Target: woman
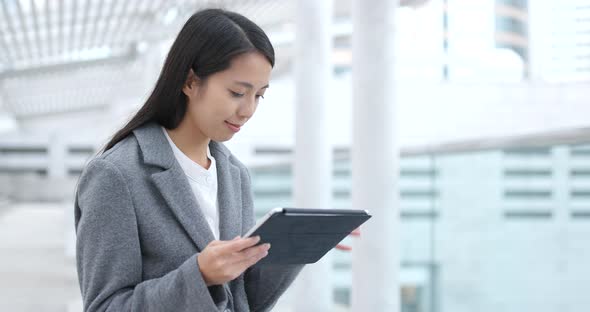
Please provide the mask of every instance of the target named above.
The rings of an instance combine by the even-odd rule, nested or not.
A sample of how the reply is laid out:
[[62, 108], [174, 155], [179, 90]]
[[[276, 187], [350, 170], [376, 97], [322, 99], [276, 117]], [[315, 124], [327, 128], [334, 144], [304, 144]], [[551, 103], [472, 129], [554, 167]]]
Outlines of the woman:
[[75, 219], [77, 238], [77, 266], [85, 311], [269, 311], [298, 273], [302, 266], [256, 266], [257, 261], [267, 255], [270, 245], [257, 244], [259, 238], [240, 238], [254, 223], [250, 178], [246, 168], [221, 142], [231, 139], [252, 116], [269, 83], [270, 73], [274, 63], [274, 50], [265, 33], [255, 24], [241, 15], [223, 10], [209, 9], [195, 13], [183, 27], [171, 48], [153, 92], [140, 110], [109, 142], [102, 153], [88, 164], [79, 180], [75, 206]]

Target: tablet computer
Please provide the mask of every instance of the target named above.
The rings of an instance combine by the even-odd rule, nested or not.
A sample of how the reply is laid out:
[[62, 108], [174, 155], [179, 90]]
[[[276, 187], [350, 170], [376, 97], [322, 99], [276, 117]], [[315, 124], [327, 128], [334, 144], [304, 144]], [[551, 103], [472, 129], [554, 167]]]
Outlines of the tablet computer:
[[260, 236], [259, 244], [270, 243], [271, 247], [267, 256], [259, 261], [260, 264], [307, 264], [316, 262], [354, 230], [371, 217], [367, 210], [338, 209], [280, 208], [275, 208], [269, 212], [251, 229], [243, 237]]

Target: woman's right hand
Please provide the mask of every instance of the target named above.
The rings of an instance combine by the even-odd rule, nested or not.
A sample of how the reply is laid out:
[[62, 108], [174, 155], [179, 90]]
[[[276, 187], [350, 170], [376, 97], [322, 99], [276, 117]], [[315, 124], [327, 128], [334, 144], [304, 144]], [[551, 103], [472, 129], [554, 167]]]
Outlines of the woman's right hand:
[[207, 286], [218, 285], [225, 283], [234, 279], [240, 275], [248, 268], [256, 263], [267, 255], [270, 247], [268, 243], [255, 246], [260, 240], [259, 236], [247, 238], [241, 238], [238, 236], [232, 240], [226, 241], [215, 240], [209, 243], [201, 253], [197, 257], [197, 261], [204, 280]]

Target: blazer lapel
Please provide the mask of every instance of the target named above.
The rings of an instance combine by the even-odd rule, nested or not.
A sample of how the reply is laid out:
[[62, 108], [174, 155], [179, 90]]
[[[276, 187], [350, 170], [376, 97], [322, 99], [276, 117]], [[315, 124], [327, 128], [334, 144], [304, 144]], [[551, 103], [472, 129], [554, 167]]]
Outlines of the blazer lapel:
[[203, 250], [210, 241], [214, 240], [214, 236], [196, 200], [187, 178], [182, 169], [175, 159], [171, 148], [160, 126], [154, 123], [149, 123], [133, 131], [140, 146], [145, 163], [162, 167], [165, 170], [153, 173], [151, 176], [153, 182], [176, 217], [200, 251]]
[[219, 143], [212, 141], [210, 145], [212, 156], [216, 158], [218, 181], [218, 195], [220, 231], [220, 240], [230, 240], [237, 236], [242, 234], [241, 232], [242, 218], [241, 214], [242, 208], [242, 195], [240, 171], [238, 167], [230, 162], [229, 157], [229, 151]]
[[152, 178], [154, 183], [177, 218], [199, 249], [203, 251], [207, 244], [215, 239], [213, 234], [196, 200], [192, 190], [186, 177], [179, 165], [175, 165], [173, 168], [160, 172], [152, 174]]

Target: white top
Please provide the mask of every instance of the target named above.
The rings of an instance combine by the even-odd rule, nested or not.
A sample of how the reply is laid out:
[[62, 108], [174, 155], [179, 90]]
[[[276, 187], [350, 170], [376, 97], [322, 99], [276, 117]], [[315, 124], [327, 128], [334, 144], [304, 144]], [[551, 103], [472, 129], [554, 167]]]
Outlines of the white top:
[[169, 136], [165, 128], [161, 127], [172, 149], [175, 157], [186, 175], [197, 202], [214, 235], [215, 239], [219, 239], [219, 213], [217, 197], [217, 179], [216, 162], [210, 152], [209, 145], [207, 148], [207, 155], [211, 163], [209, 169], [206, 169], [192, 160], [187, 156], [177, 147]]

